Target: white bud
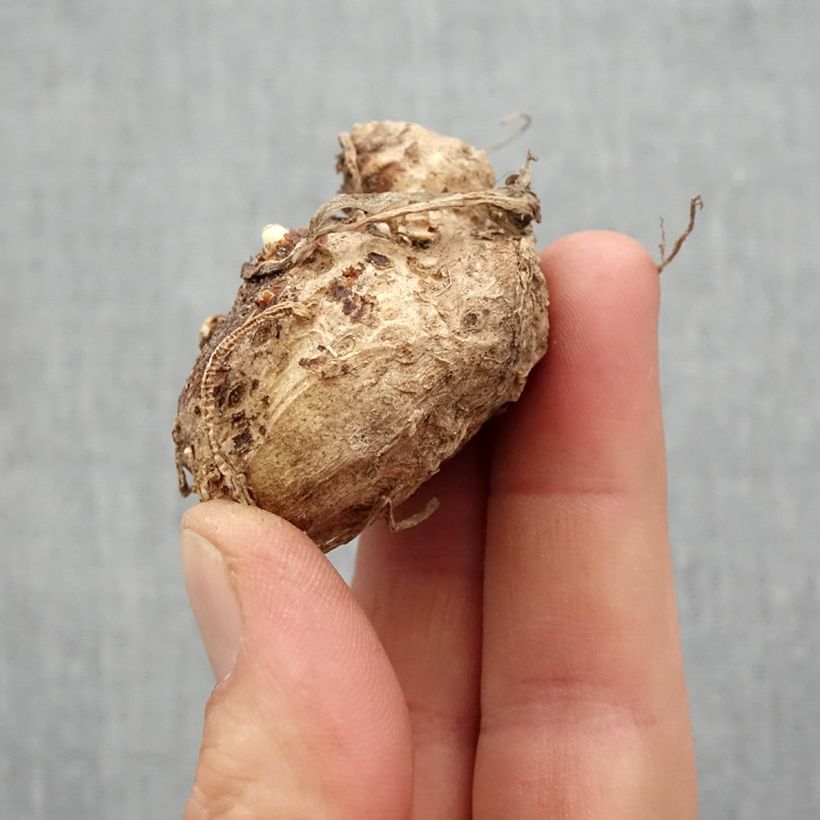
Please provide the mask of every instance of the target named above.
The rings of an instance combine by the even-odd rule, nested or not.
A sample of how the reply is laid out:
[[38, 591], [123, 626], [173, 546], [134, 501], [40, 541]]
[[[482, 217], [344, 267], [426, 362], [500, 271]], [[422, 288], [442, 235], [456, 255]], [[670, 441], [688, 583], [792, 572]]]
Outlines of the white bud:
[[266, 254], [272, 253], [278, 243], [282, 241], [289, 232], [289, 229], [279, 224], [270, 224], [265, 226], [262, 232], [263, 247]]

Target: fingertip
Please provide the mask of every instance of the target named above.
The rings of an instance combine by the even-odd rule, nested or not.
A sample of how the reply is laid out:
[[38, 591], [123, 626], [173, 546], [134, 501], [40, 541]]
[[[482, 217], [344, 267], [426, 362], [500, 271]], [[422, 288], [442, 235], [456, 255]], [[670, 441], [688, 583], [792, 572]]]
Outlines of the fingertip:
[[230, 574], [243, 611], [247, 629], [267, 631], [269, 623], [291, 618], [296, 611], [321, 610], [324, 606], [338, 607], [347, 610], [351, 604], [345, 582], [317, 545], [302, 531], [281, 517], [259, 508], [222, 499], [204, 502], [188, 510], [182, 520], [183, 532], [192, 532], [208, 542], [220, 553]]
[[660, 291], [656, 265], [646, 248], [633, 237], [610, 231], [584, 231], [571, 234], [552, 243], [541, 253], [541, 263], [550, 293], [551, 347], [544, 362], [555, 378], [561, 372], [568, 379], [598, 379], [602, 370], [617, 376], [615, 381], [624, 384], [623, 364], [655, 355]]
[[[659, 301], [659, 278], [653, 260], [645, 248], [631, 237], [609, 231], [583, 231], [566, 236], [543, 250], [541, 261], [550, 292], [550, 345], [545, 357], [533, 374], [521, 400], [510, 411], [501, 445], [506, 455], [497, 458], [494, 480], [510, 471], [517, 476], [538, 472], [549, 474], [551, 482], [558, 481], [596, 486], [625, 484], [628, 474], [645, 473], [651, 463], [653, 478], [661, 461], [662, 427], [660, 418], [657, 354], [657, 328]], [[552, 467], [534, 467], [533, 442], [544, 464]]]
[[245, 555], [272, 549], [305, 550], [321, 554], [319, 549], [305, 533], [281, 517], [259, 508], [224, 499], [215, 499], [198, 504], [186, 510], [181, 518], [180, 530], [192, 530], [208, 540], [227, 556]]
[[222, 499], [201, 503], [187, 510], [182, 517], [180, 528], [180, 556], [189, 598], [217, 681], [224, 679], [233, 667], [239, 649], [240, 635], [252, 633], [260, 627], [264, 630], [274, 598], [270, 591], [278, 585], [288, 586], [288, 579], [304, 579], [290, 585], [305, 588], [307, 578], [326, 585], [334, 581], [324, 577], [328, 570], [317, 547], [300, 531], [279, 517], [260, 509]]
[[569, 234], [553, 242], [541, 252], [540, 259], [545, 275], [570, 268], [580, 267], [609, 275], [624, 274], [637, 278], [647, 279], [649, 283], [656, 285], [658, 272], [656, 263], [645, 246], [632, 236], [610, 230], [586, 230]]

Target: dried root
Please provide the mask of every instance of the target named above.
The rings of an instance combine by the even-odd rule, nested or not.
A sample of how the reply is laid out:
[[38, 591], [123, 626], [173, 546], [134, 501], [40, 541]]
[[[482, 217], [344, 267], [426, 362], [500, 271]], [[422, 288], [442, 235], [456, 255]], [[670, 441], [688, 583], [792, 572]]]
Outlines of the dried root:
[[673, 260], [677, 255], [685, 241], [694, 229], [695, 225], [697, 212], [703, 208], [703, 201], [701, 196], [697, 195], [690, 200], [689, 217], [689, 221], [687, 226], [674, 243], [671, 252], [667, 256], [666, 247], [666, 241], [664, 221], [662, 216], [660, 220], [661, 239], [659, 243], [659, 250], [660, 260], [657, 264], [658, 273], [661, 273]]

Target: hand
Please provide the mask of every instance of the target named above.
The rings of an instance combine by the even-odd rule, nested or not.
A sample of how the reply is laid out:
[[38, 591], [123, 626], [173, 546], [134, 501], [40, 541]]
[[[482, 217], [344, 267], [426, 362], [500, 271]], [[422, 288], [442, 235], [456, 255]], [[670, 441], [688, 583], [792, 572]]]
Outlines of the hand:
[[658, 275], [653, 260], [635, 241], [609, 232], [575, 234], [555, 243], [541, 256], [551, 295], [551, 349], [532, 375], [520, 401], [495, 420], [404, 507], [411, 513], [435, 494], [442, 508], [420, 526], [394, 535], [381, 523], [362, 535], [352, 591], [304, 534], [269, 513], [223, 501], [195, 506], [184, 517], [182, 551], [188, 589], [218, 684], [207, 706], [202, 749], [185, 818], [338, 818], [342, 820], [582, 818], [676, 820], [696, 817], [694, 766], [668, 547], [664, 453], [657, 366]]

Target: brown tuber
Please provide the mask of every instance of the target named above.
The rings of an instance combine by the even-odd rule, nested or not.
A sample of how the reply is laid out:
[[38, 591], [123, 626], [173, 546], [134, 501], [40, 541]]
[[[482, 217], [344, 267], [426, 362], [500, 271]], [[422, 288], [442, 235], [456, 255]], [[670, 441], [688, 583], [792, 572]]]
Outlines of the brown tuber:
[[482, 424], [521, 394], [528, 372], [547, 350], [547, 291], [535, 251], [532, 222], [540, 219], [538, 198], [530, 190], [529, 158], [521, 171], [496, 188], [494, 172], [484, 152], [411, 123], [374, 121], [341, 136], [342, 193], [317, 211], [306, 229], [290, 230], [272, 224], [263, 233], [263, 250], [242, 267], [242, 282], [233, 308], [224, 316], [209, 317], [201, 327], [199, 355], [181, 395], [173, 436], [181, 491], [205, 499], [225, 497], [273, 511], [307, 532], [325, 552], [354, 538], [370, 522], [383, 515], [396, 527], [416, 523], [431, 509], [395, 526], [393, 511], [475, 434]]

